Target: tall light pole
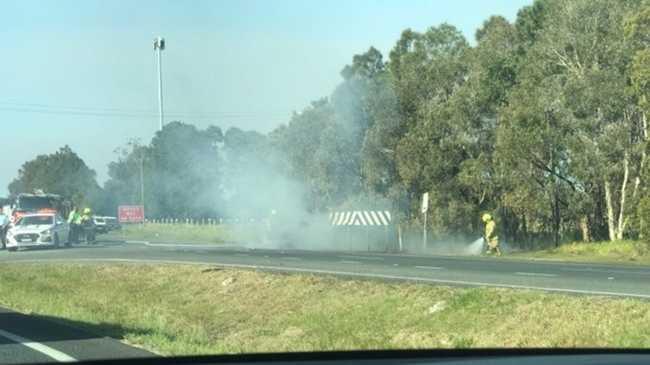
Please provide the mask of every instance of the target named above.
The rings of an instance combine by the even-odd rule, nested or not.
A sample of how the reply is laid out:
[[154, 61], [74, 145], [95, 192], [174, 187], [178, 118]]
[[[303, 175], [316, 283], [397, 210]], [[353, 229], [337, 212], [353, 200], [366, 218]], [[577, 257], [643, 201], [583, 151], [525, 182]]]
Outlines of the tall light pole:
[[[143, 211], [144, 213], [144, 205], [145, 207], [144, 198], [144, 158], [144, 150], [141, 151], [140, 178], [140, 198]], [[143, 219], [142, 223], [144, 226], [145, 222], [145, 217], [143, 213]]]
[[157, 37], [154, 41], [154, 50], [157, 54], [158, 78], [158, 91], [159, 107], [160, 131], [163, 127], [163, 105], [162, 82], [162, 75], [161, 54], [165, 47], [165, 39], [161, 37]]

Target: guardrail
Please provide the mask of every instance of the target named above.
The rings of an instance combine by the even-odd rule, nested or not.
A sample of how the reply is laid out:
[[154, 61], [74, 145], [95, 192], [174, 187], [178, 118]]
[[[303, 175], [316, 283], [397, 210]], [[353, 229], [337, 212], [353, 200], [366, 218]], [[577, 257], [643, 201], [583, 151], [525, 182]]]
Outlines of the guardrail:
[[193, 225], [210, 225], [233, 224], [261, 224], [269, 222], [267, 219], [258, 219], [252, 218], [248, 219], [230, 218], [157, 218], [155, 219], [145, 219], [145, 224], [149, 223], [154, 224], [167, 224], [172, 225], [176, 224]]

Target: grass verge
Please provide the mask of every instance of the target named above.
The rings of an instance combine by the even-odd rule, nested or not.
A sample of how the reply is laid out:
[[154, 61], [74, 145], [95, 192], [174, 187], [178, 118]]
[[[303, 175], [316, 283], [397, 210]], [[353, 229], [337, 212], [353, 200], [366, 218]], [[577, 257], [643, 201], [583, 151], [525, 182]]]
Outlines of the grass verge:
[[207, 243], [215, 244], [234, 243], [242, 243], [258, 239], [258, 230], [256, 226], [214, 225], [163, 224], [149, 223], [143, 225], [124, 225], [121, 230], [117, 230], [101, 236], [102, 238], [126, 240], [140, 240], [166, 242]]
[[576, 242], [560, 245], [559, 247], [544, 250], [524, 252], [515, 252], [507, 256], [518, 258], [561, 260], [581, 262], [624, 263], [633, 263], [646, 265], [650, 265], [650, 244], [641, 241], [625, 240], [613, 242], [592, 242], [588, 243], [580, 242]]
[[415, 284], [360, 281], [305, 275], [289, 275], [182, 265], [7, 264], [0, 267], [0, 304], [24, 312], [50, 316], [80, 324], [101, 335], [109, 335], [165, 355], [213, 354], [224, 353], [363, 349], [502, 347], [650, 347], [650, 301], [552, 294], [492, 288], [455, 288]]

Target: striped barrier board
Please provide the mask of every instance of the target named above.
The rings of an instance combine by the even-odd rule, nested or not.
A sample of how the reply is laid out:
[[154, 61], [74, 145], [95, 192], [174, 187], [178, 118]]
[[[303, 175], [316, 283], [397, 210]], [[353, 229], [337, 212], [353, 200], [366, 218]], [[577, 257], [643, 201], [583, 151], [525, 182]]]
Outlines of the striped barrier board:
[[391, 214], [389, 211], [367, 210], [361, 211], [343, 211], [331, 212], [329, 217], [331, 225], [336, 226], [387, 226], [391, 224], [392, 220]]

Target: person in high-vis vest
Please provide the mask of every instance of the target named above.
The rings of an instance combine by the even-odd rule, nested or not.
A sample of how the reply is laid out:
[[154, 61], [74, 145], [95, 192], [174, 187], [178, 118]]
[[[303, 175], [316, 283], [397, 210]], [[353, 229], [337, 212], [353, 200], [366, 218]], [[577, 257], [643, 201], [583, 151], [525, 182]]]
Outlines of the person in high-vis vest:
[[70, 236], [69, 243], [78, 243], [81, 228], [80, 223], [81, 225], [81, 215], [78, 210], [79, 209], [74, 205], [68, 216], [68, 223], [70, 227]]
[[80, 226], [84, 232], [85, 238], [86, 243], [90, 244], [95, 243], [95, 229], [91, 208], [85, 208], [80, 216]]
[[499, 248], [499, 240], [497, 232], [496, 223], [490, 214], [486, 214], [488, 213], [482, 215], [482, 220], [485, 224], [485, 231], [484, 238], [487, 245], [487, 254], [491, 254], [493, 250], [498, 255], [496, 256], [501, 256], [501, 252]]

